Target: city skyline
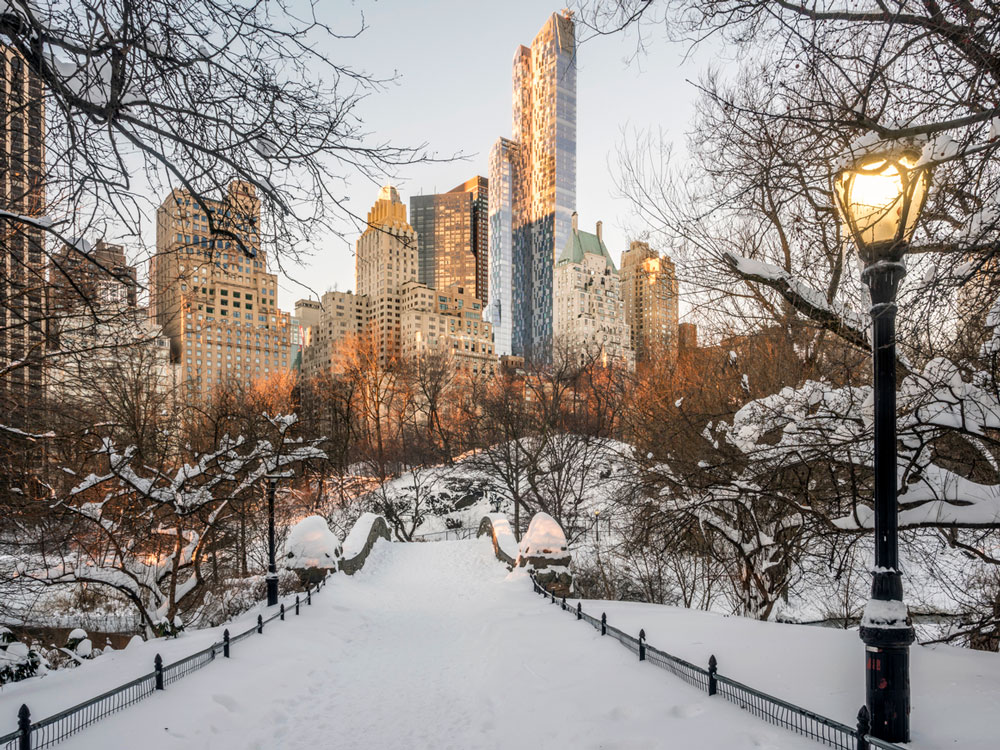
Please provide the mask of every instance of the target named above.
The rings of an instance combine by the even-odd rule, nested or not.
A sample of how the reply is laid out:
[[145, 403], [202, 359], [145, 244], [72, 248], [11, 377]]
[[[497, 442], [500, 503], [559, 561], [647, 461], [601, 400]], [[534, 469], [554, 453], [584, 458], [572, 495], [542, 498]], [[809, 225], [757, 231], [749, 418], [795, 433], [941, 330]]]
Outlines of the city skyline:
[[[365, 102], [366, 120], [374, 133], [396, 142], [413, 143], [427, 141], [429, 150], [443, 157], [455, 151], [463, 151], [468, 158], [415, 166], [381, 182], [354, 183], [346, 195], [346, 204], [356, 216], [365, 217], [372, 193], [387, 181], [395, 185], [408, 203], [411, 197], [441, 193], [477, 174], [488, 175], [490, 148], [499, 136], [511, 138], [511, 64], [518, 45], [532, 40], [549, 15], [562, 7], [525, 1], [506, 4], [503, 13], [486, 25], [451, 1], [417, 8], [386, 2], [364, 10], [368, 28], [350, 47], [362, 67], [380, 59], [379, 73], [400, 71], [400, 82]], [[700, 52], [686, 60], [684, 47], [661, 46], [636, 56], [636, 42], [632, 36], [594, 37], [580, 31], [577, 66], [578, 106], [577, 210], [582, 215], [603, 217], [606, 242], [616, 263], [638, 232], [623, 229], [631, 220], [628, 202], [615, 196], [609, 162], [620, 139], [623, 118], [635, 129], [661, 129], [680, 146], [693, 110], [694, 88], [687, 79], [695, 79], [707, 56]], [[364, 226], [346, 226], [344, 237], [329, 236], [320, 241], [305, 264], [279, 276], [279, 301], [283, 309], [292, 309], [295, 300], [331, 289], [353, 290], [354, 262], [353, 245]], [[475, 65], [456, 65], [453, 61], [467, 57], [470, 46], [476, 48]], [[419, 55], [412, 33], [416, 16], [420, 16]], [[455, 95], [474, 87], [475, 96]], [[433, 77], [434, 87], [420, 85]], [[399, 111], [411, 113], [399, 119]]]

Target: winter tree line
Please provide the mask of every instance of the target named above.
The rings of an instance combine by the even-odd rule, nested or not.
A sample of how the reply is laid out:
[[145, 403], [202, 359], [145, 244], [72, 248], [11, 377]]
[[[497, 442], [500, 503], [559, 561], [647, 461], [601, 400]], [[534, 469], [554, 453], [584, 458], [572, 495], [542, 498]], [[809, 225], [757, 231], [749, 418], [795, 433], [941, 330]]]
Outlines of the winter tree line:
[[[871, 551], [871, 403], [867, 299], [856, 258], [833, 211], [830, 179], [847, 154], [883, 141], [911, 143], [934, 178], [899, 298], [899, 486], [904, 570], [912, 613], [930, 623], [920, 636], [996, 651], [1000, 637], [1000, 390], [997, 377], [996, 159], [1000, 129], [1000, 15], [991, 3], [883, 2], [846, 5], [756, 1], [601, 0], [581, 6], [579, 17], [595, 34], [626, 33], [642, 48], [654, 44], [723, 44], [733, 59], [700, 79], [697, 112], [683, 150], [652, 133], [628, 133], [618, 149], [617, 184], [651, 243], [671, 252], [705, 346], [657, 358], [630, 373], [556, 341], [551, 359], [486, 377], [457, 372], [443, 356], [381, 365], [373, 341], [346, 339], [335, 372], [307, 383], [282, 379], [220, 389], [208, 404], [157, 403], [133, 357], [121, 356], [106, 389], [133, 395], [103, 397], [92, 406], [37, 405], [47, 420], [35, 430], [3, 430], [3, 573], [6, 585], [94, 584], [140, 610], [150, 629], [217, 620], [263, 569], [263, 475], [281, 464], [295, 475], [281, 481], [279, 524], [316, 510], [342, 529], [366, 509], [385, 514], [397, 539], [413, 539], [436, 518], [459, 524], [463, 505], [487, 504], [507, 512], [520, 532], [535, 511], [548, 511], [566, 530], [575, 551], [576, 585], [584, 595], [680, 604], [773, 619], [783, 617], [852, 625], [867, 597]], [[344, 85], [328, 90], [307, 87], [312, 34], [337, 32], [310, 20], [298, 31], [245, 23], [261, 65], [240, 65], [243, 48], [221, 45], [238, 4], [216, 3], [214, 15], [151, 2], [123, 13], [111, 2], [95, 4], [110, 22], [84, 25], [64, 6], [12, 22], [4, 10], [4, 30], [45, 79], [68, 134], [60, 140], [68, 184], [93, 186], [67, 192], [67, 215], [133, 221], [141, 201], [127, 177], [138, 158], [146, 171], [210, 196], [220, 165], [259, 186], [269, 235], [279, 253], [294, 253], [300, 238], [329, 229], [332, 206], [327, 177], [374, 173], [422, 156], [416, 151], [368, 147], [344, 87], [379, 83], [322, 58]], [[91, 93], [57, 86], [68, 67], [46, 64], [42, 40], [72, 38], [63, 48], [94, 67], [117, 65], [110, 98], [95, 112]], [[195, 117], [215, 83], [262, 95], [210, 98], [222, 110], [192, 129], [163, 97], [183, 97]], [[129, 81], [145, 98], [114, 96], [114, 80]], [[93, 139], [72, 136], [76, 127], [94, 130]]]

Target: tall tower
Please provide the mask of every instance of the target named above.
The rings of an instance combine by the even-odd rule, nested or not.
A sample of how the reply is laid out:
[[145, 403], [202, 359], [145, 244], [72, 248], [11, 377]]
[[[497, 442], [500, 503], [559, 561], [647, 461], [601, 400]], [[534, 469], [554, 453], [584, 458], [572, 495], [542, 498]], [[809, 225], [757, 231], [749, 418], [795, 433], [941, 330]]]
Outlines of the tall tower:
[[[289, 313], [277, 310], [277, 276], [267, 272], [266, 256], [260, 245], [260, 203], [251, 184], [234, 180], [222, 200], [198, 199], [185, 190], [174, 189], [157, 209], [157, 251], [151, 267], [151, 315], [170, 339], [172, 355], [192, 397], [205, 397], [229, 380], [245, 384], [288, 372], [292, 366]], [[236, 237], [255, 254], [250, 258], [238, 247]]]
[[678, 345], [678, 307], [679, 287], [674, 263], [666, 256], [661, 257], [644, 242], [634, 241], [621, 258], [621, 283], [623, 294], [625, 319], [630, 329], [631, 347], [635, 352], [637, 362], [650, 361], [654, 358], [664, 358], [668, 361], [676, 361]]
[[[42, 363], [45, 334], [43, 298], [46, 286], [43, 231], [20, 222], [0, 218], [0, 370], [5, 370], [0, 379], [0, 409], [7, 424], [24, 425], [29, 414], [35, 411], [43, 385]], [[17, 52], [0, 43], [0, 209], [20, 216], [41, 217], [45, 213], [44, 156], [45, 125], [42, 84]]]
[[410, 221], [417, 234], [419, 245], [418, 280], [429, 287], [440, 290], [456, 285], [485, 304], [488, 293], [488, 223], [487, 219], [488, 197], [488, 180], [478, 175], [444, 194], [414, 196], [410, 197]]
[[368, 299], [368, 315], [367, 328], [375, 338], [380, 364], [385, 365], [401, 357], [401, 321], [402, 285], [407, 281], [417, 281], [418, 271], [417, 234], [407, 221], [406, 210], [395, 187], [387, 186], [381, 188], [377, 199], [367, 216], [367, 227], [356, 243], [356, 292]]
[[[502, 216], [506, 210], [510, 213], [510, 237], [490, 237], [490, 249], [510, 247], [511, 307], [505, 309], [503, 302], [489, 309], [492, 324], [502, 337], [505, 316], [511, 324], [510, 353], [498, 347], [498, 352], [545, 359], [550, 356], [553, 330], [553, 266], [569, 237], [576, 198], [576, 82], [575, 31], [571, 13], [552, 14], [529, 47], [521, 46], [515, 54], [513, 65], [513, 141], [499, 141], [494, 147], [489, 181], [495, 186], [505, 178], [511, 182], [510, 196], [490, 205], [490, 232], [506, 232]], [[491, 264], [505, 263], [503, 251]], [[504, 272], [491, 270], [491, 277], [503, 278]], [[493, 289], [491, 295], [504, 293]]]

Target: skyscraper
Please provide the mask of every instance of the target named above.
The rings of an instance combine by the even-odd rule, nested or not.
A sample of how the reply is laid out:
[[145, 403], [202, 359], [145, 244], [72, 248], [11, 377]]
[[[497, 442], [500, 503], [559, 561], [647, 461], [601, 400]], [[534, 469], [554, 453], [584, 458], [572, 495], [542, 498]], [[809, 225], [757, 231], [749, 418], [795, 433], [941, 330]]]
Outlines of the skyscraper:
[[654, 358], [663, 358], [669, 361], [676, 361], [678, 344], [678, 301], [679, 291], [675, 265], [668, 257], [659, 255], [644, 242], [634, 241], [621, 257], [621, 282], [626, 324], [630, 327], [631, 347], [635, 352], [637, 362], [648, 361]]
[[137, 272], [135, 266], [128, 264], [123, 246], [106, 242], [102, 239], [92, 248], [79, 242], [75, 246], [65, 245], [53, 258], [49, 273], [50, 292], [49, 307], [61, 310], [82, 305], [99, 305], [119, 308], [124, 306], [135, 307], [137, 303]]
[[444, 194], [412, 196], [410, 200], [410, 222], [417, 234], [419, 247], [418, 260], [418, 278], [421, 283], [436, 289], [443, 289], [455, 285], [474, 292], [475, 297], [485, 303], [488, 295], [488, 180], [478, 175]]
[[[488, 314], [498, 334], [498, 353], [547, 359], [551, 353], [553, 304], [552, 271], [557, 258], [569, 238], [576, 197], [576, 73], [574, 24], [571, 13], [552, 14], [529, 47], [521, 46], [515, 54], [513, 66], [513, 141], [499, 140], [491, 152], [490, 183], [503, 198], [490, 203], [490, 224], [491, 278], [503, 279], [505, 272], [498, 266], [510, 260], [510, 305], [505, 304], [506, 291], [491, 288], [491, 296], [500, 295], [500, 303], [490, 306]], [[506, 352], [505, 326], [510, 325], [510, 350]], [[510, 239], [506, 235], [505, 212], [510, 214]], [[511, 188], [508, 194], [502, 184], [506, 179]]]
[[[260, 245], [260, 203], [251, 184], [234, 180], [222, 200], [203, 199], [201, 204], [187, 191], [174, 189], [157, 210], [157, 251], [151, 269], [151, 314], [171, 341], [172, 354], [180, 369], [180, 376], [193, 396], [207, 396], [218, 386], [230, 380], [245, 384], [290, 370], [290, 315], [277, 309], [277, 276], [267, 272], [266, 256]], [[249, 258], [238, 246], [234, 236], [255, 253]]]
[[499, 354], [510, 355], [513, 351], [513, 320], [515, 313], [523, 308], [524, 301], [522, 295], [527, 286], [523, 279], [524, 264], [522, 256], [516, 265], [519, 283], [514, 284], [515, 268], [513, 253], [513, 195], [518, 146], [508, 139], [500, 138], [491, 149], [489, 160], [490, 188], [488, 206], [488, 223], [489, 298], [484, 317], [493, 324], [495, 348]]
[[[5, 370], [0, 380], [0, 409], [7, 424], [23, 424], [41, 394], [43, 379], [42, 369], [45, 328], [43, 299], [46, 285], [43, 251], [43, 231], [20, 221], [0, 218], [0, 369]], [[44, 112], [42, 84], [17, 52], [0, 43], [0, 209], [19, 216], [42, 217], [45, 211]]]
[[418, 281], [417, 234], [407, 221], [406, 210], [395, 187], [385, 186], [380, 189], [379, 196], [367, 215], [367, 227], [356, 243], [356, 293], [368, 299], [368, 316], [367, 327], [373, 336], [379, 353], [379, 361], [383, 366], [402, 357], [400, 332], [402, 303], [402, 285], [407, 281]]

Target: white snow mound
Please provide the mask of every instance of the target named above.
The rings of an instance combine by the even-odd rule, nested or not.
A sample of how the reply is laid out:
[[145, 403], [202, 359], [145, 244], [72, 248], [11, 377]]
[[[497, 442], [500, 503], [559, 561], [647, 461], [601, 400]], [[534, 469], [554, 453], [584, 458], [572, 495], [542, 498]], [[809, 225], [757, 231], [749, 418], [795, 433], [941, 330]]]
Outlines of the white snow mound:
[[567, 541], [564, 533], [559, 524], [549, 515], [542, 511], [534, 515], [525, 534], [520, 543], [519, 550], [520, 556], [524, 558], [538, 557], [564, 558], [567, 553]]
[[320, 516], [309, 516], [298, 522], [291, 530], [285, 544], [285, 567], [292, 569], [325, 568], [337, 569], [337, 562], [342, 556], [342, 543], [335, 533], [331, 531], [325, 519]]

